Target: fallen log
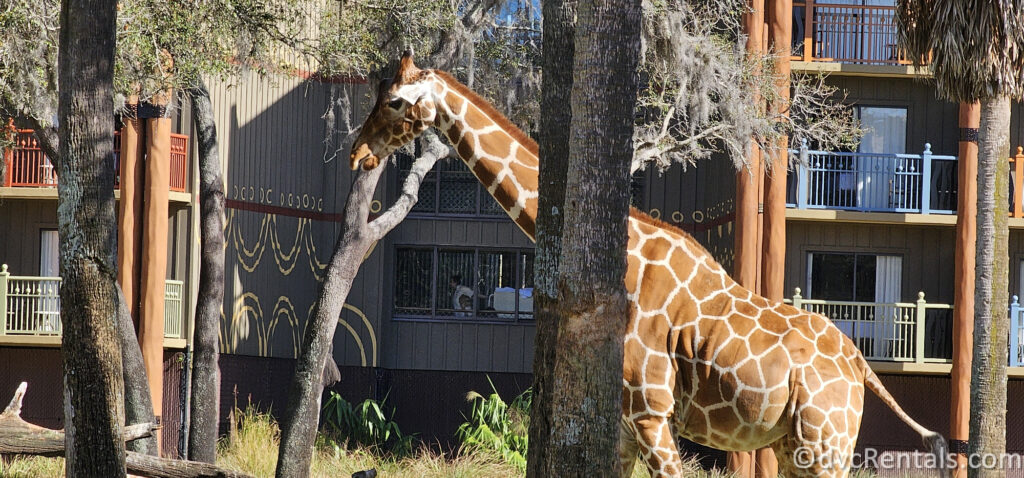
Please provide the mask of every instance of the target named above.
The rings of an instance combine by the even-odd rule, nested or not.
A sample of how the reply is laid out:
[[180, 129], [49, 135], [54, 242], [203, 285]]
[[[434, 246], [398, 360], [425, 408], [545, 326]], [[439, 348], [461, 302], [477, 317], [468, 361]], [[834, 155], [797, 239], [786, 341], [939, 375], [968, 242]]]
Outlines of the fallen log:
[[[28, 384], [22, 381], [7, 408], [0, 415], [0, 455], [7, 454], [38, 455], [51, 457], [64, 455], [64, 443], [65, 437], [63, 431], [49, 429], [25, 422], [20, 416], [23, 400]], [[132, 475], [160, 478], [250, 478], [252, 476], [206, 463], [161, 458], [129, 451], [126, 456], [127, 470]], [[125, 441], [129, 441], [150, 436], [157, 427], [151, 423], [126, 426], [124, 430]]]

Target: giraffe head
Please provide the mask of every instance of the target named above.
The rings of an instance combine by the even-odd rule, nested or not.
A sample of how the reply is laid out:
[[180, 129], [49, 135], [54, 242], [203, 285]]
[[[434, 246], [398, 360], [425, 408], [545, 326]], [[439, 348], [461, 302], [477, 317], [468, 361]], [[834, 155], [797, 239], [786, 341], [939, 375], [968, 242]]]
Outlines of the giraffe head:
[[350, 166], [354, 171], [361, 163], [364, 170], [372, 170], [378, 166], [381, 159], [385, 158], [397, 149], [413, 140], [434, 123], [437, 113], [429, 79], [431, 71], [421, 70], [414, 65], [412, 52], [408, 50], [402, 56], [398, 70], [392, 79], [382, 81], [379, 87], [376, 102], [352, 147], [350, 158]]

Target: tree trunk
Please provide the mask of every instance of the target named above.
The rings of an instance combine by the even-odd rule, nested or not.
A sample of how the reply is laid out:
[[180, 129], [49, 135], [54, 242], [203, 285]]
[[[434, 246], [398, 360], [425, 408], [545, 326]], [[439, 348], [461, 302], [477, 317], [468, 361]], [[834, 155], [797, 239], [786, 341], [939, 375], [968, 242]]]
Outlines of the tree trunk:
[[60, 290], [63, 337], [62, 354], [64, 366], [67, 476], [125, 476], [125, 449], [123, 441], [124, 391], [121, 350], [117, 328], [116, 261], [113, 136], [114, 128], [112, 86], [114, 63], [116, 2], [112, 0], [63, 0], [60, 17], [59, 107], [58, 220], [60, 244], [60, 274], [64, 281]]
[[[152, 401], [141, 350], [127, 303], [122, 292], [118, 286], [117, 291], [118, 323], [117, 323], [121, 347], [123, 374], [125, 393], [125, 424], [130, 425], [148, 423], [156, 423]], [[158, 456], [159, 452], [156, 435], [152, 434], [142, 438], [127, 442], [127, 449], [132, 451], [149, 455]]]
[[633, 153], [633, 132], [640, 39], [640, 2], [636, 0], [600, 0], [579, 3], [571, 103], [573, 120], [570, 127], [569, 160], [564, 211], [567, 221], [563, 231], [556, 313], [559, 317], [555, 361], [549, 465], [547, 476], [617, 476], [620, 469], [618, 449], [621, 422], [623, 343], [628, 312], [624, 279], [626, 268], [627, 220], [629, 212], [629, 174]]
[[[970, 456], [1000, 456], [1005, 451], [1006, 387], [1007, 383], [1006, 364], [1009, 319], [1006, 286], [1008, 282], [1008, 202], [1010, 102], [1008, 96], [982, 99], [978, 161], [978, 204], [976, 250], [974, 352], [972, 361], [970, 437], [969, 446]], [[1005, 477], [1007, 472], [1003, 469], [971, 467], [968, 477]]]
[[404, 183], [401, 196], [392, 207], [371, 222], [367, 223], [370, 204], [379, 179], [385, 168], [379, 167], [369, 171], [359, 170], [348, 194], [341, 233], [334, 248], [310, 323], [306, 324], [302, 346], [290, 390], [288, 403], [281, 421], [281, 439], [276, 474], [278, 478], [307, 477], [309, 473], [318, 423], [323, 387], [322, 379], [338, 320], [361, 263], [370, 247], [398, 224], [415, 204], [422, 179], [437, 160], [445, 156], [449, 151], [433, 133], [427, 133], [423, 156], [417, 159]]
[[569, 132], [572, 116], [570, 105], [572, 86], [572, 70], [564, 66], [573, 62], [575, 46], [575, 0], [544, 0], [543, 5], [543, 69], [541, 109], [539, 185], [539, 198], [535, 237], [536, 241], [535, 278], [535, 316], [536, 327], [532, 389], [533, 393], [527, 457], [527, 476], [533, 478], [544, 477], [548, 468], [552, 410], [552, 385], [555, 357], [555, 345], [558, 333], [557, 288], [565, 196], [569, 151]]
[[217, 134], [211, 101], [205, 82], [200, 80], [196, 86], [188, 90], [197, 139], [200, 175], [201, 241], [199, 289], [196, 307], [193, 341], [193, 370], [191, 378], [190, 422], [186, 459], [212, 463], [216, 458], [220, 385], [218, 336], [224, 297], [224, 267], [225, 259], [224, 214], [225, 202], [222, 169], [217, 148]]

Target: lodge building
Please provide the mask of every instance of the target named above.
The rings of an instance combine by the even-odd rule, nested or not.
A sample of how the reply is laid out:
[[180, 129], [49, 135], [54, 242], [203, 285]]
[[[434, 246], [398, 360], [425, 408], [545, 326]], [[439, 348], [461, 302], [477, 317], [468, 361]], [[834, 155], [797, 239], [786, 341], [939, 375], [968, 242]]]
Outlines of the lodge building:
[[[787, 181], [785, 297], [796, 305], [823, 313], [853, 338], [898, 401], [927, 428], [949, 432], [956, 261], [956, 230], [961, 156], [962, 106], [938, 99], [927, 67], [915, 68], [898, 52], [892, 0], [847, 0], [822, 3], [794, 3], [792, 73], [828, 73], [828, 82], [844, 90], [866, 132], [857, 151], [816, 151], [812, 145], [795, 154], [807, 160], [790, 168]], [[343, 379], [333, 388], [350, 400], [387, 398], [402, 429], [428, 440], [449, 441], [467, 409], [465, 392], [490, 389], [489, 379], [508, 398], [530, 386], [535, 328], [532, 315], [533, 245], [458, 159], [440, 160], [421, 188], [419, 200], [406, 220], [370, 250], [339, 320], [333, 351]], [[259, 78], [252, 74], [232, 84], [210, 85], [227, 185], [225, 300], [221, 327], [222, 421], [232, 406], [253, 403], [276, 412], [283, 409], [299, 344], [340, 228], [341, 215], [352, 178], [341, 134], [324, 123], [323, 114], [342, 93], [353, 99], [352, 124], [360, 124], [372, 102], [372, 88], [359, 79]], [[26, 130], [20, 129], [16, 146], [6, 151], [7, 171], [0, 193], [0, 262], [7, 265], [0, 327], [0, 390], [12, 391], [20, 380], [31, 382], [24, 418], [48, 426], [62, 426], [59, 303], [56, 297], [56, 188], [51, 169]], [[165, 338], [162, 389], [163, 451], [177, 452], [185, 372], [198, 279], [198, 178], [191, 118], [187, 104], [171, 116], [172, 170], [167, 217]], [[689, 167], [639, 173], [633, 183], [635, 206], [694, 235], [729, 270], [733, 269], [737, 177], [730, 160], [717, 157]], [[1008, 385], [1007, 450], [1024, 454], [1024, 369], [1021, 365], [1024, 321], [1013, 306]], [[874, 398], [868, 398], [858, 448], [903, 451], [918, 449], [919, 440]], [[1009, 295], [1024, 297], [1024, 153], [1011, 162]], [[371, 214], [382, 212], [396, 197], [410, 157], [396, 154], [375, 193]], [[1014, 104], [1010, 144], [1024, 146], [1024, 106]]]

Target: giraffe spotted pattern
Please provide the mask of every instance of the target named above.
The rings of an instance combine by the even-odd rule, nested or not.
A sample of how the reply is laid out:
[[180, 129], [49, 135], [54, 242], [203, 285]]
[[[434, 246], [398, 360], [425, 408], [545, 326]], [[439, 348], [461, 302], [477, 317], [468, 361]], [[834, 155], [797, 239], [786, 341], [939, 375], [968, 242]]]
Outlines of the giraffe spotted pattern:
[[[678, 477], [683, 467], [675, 440], [680, 437], [722, 450], [743, 451], [772, 446], [779, 460], [780, 470], [787, 477], [846, 477], [861, 422], [865, 387], [875, 393], [898, 417], [921, 435], [930, 451], [945, 458], [945, 440], [910, 419], [886, 390], [851, 340], [822, 316], [762, 298], [735, 283], [709, 253], [685, 232], [633, 210], [629, 219], [628, 264], [625, 283], [631, 305], [624, 345], [621, 442], [621, 476], [628, 477], [638, 456], [645, 462], [653, 477]], [[393, 81], [382, 83], [376, 104], [352, 148], [351, 167], [373, 169], [382, 159], [432, 125], [444, 133], [465, 163], [525, 234], [534, 239], [537, 208], [538, 146], [481, 98], [443, 71], [416, 69], [410, 54], [404, 55]]]

